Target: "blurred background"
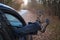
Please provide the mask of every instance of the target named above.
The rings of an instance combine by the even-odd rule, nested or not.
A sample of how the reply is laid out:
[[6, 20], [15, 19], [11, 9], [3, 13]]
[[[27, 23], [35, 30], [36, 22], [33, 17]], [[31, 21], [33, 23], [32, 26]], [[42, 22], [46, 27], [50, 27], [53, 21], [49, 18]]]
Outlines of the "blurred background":
[[[60, 0], [0, 0], [0, 3], [3, 3], [12, 7], [17, 10], [17, 13], [18, 11], [20, 15], [21, 13], [21, 15], [24, 19], [26, 22], [26, 23], [31, 22], [33, 22], [37, 20], [39, 18], [37, 18], [38, 16], [43, 23], [47, 17], [50, 21], [50, 24], [47, 28], [45, 33], [43, 33], [43, 34], [39, 31], [37, 35], [31, 35], [33, 36], [33, 40], [60, 40]], [[41, 15], [41, 16], [40, 17], [40, 15]]]

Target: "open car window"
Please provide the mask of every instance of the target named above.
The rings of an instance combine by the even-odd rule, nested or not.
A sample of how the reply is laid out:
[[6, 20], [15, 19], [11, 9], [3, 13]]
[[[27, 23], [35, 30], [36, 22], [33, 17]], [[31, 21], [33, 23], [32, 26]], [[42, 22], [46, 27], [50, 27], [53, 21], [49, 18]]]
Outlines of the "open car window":
[[6, 17], [10, 23], [13, 27], [22, 27], [23, 25], [23, 24], [19, 19], [14, 16], [10, 14], [5, 14]]

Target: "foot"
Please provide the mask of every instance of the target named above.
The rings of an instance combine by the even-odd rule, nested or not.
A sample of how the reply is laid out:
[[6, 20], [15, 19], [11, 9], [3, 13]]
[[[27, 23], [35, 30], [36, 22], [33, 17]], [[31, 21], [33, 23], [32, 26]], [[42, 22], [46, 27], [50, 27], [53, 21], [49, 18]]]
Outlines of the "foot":
[[43, 34], [46, 30], [46, 28], [49, 24], [49, 21], [50, 20], [46, 19], [45, 24], [44, 22], [41, 27], [41, 31]]

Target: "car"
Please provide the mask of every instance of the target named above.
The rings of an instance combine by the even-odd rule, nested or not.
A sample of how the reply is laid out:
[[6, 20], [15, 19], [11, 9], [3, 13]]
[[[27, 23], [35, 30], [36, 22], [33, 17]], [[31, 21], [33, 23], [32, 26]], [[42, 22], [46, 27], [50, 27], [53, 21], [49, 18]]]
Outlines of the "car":
[[[24, 27], [26, 25], [26, 23], [22, 17], [21, 16], [16, 10], [10, 7], [10, 6], [4, 5], [4, 4], [0, 3], [0, 15], [1, 13], [4, 14], [6, 19], [7, 19], [7, 22], [5, 22], [5, 21], [1, 20], [1, 22], [4, 22], [4, 23], [2, 24], [3, 25], [3, 28], [2, 29], [0, 24], [0, 40], [18, 40], [18, 37], [16, 35], [15, 36], [12, 30], [13, 30], [13, 27], [15, 27], [15, 28], [21, 28]], [[32, 40], [32, 36], [31, 35], [26, 35], [26, 36], [24, 36], [24, 38], [25, 40]], [[8, 25], [5, 25], [7, 23]], [[4, 18], [2, 18], [3, 20]], [[1, 18], [1, 17], [0, 18]], [[4, 26], [5, 25], [5, 26]]]

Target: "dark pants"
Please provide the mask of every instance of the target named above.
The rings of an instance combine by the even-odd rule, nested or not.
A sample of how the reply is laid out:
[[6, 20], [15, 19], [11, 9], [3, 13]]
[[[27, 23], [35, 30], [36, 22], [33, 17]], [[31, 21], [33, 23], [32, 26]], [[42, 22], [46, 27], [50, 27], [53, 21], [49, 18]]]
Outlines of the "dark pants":
[[17, 36], [18, 35], [20, 37], [19, 40], [25, 40], [24, 37], [24, 36], [32, 34], [36, 34], [38, 30], [41, 30], [41, 28], [38, 22], [33, 23], [29, 24], [24, 27], [16, 29], [14, 29], [14, 34], [15, 32]]

